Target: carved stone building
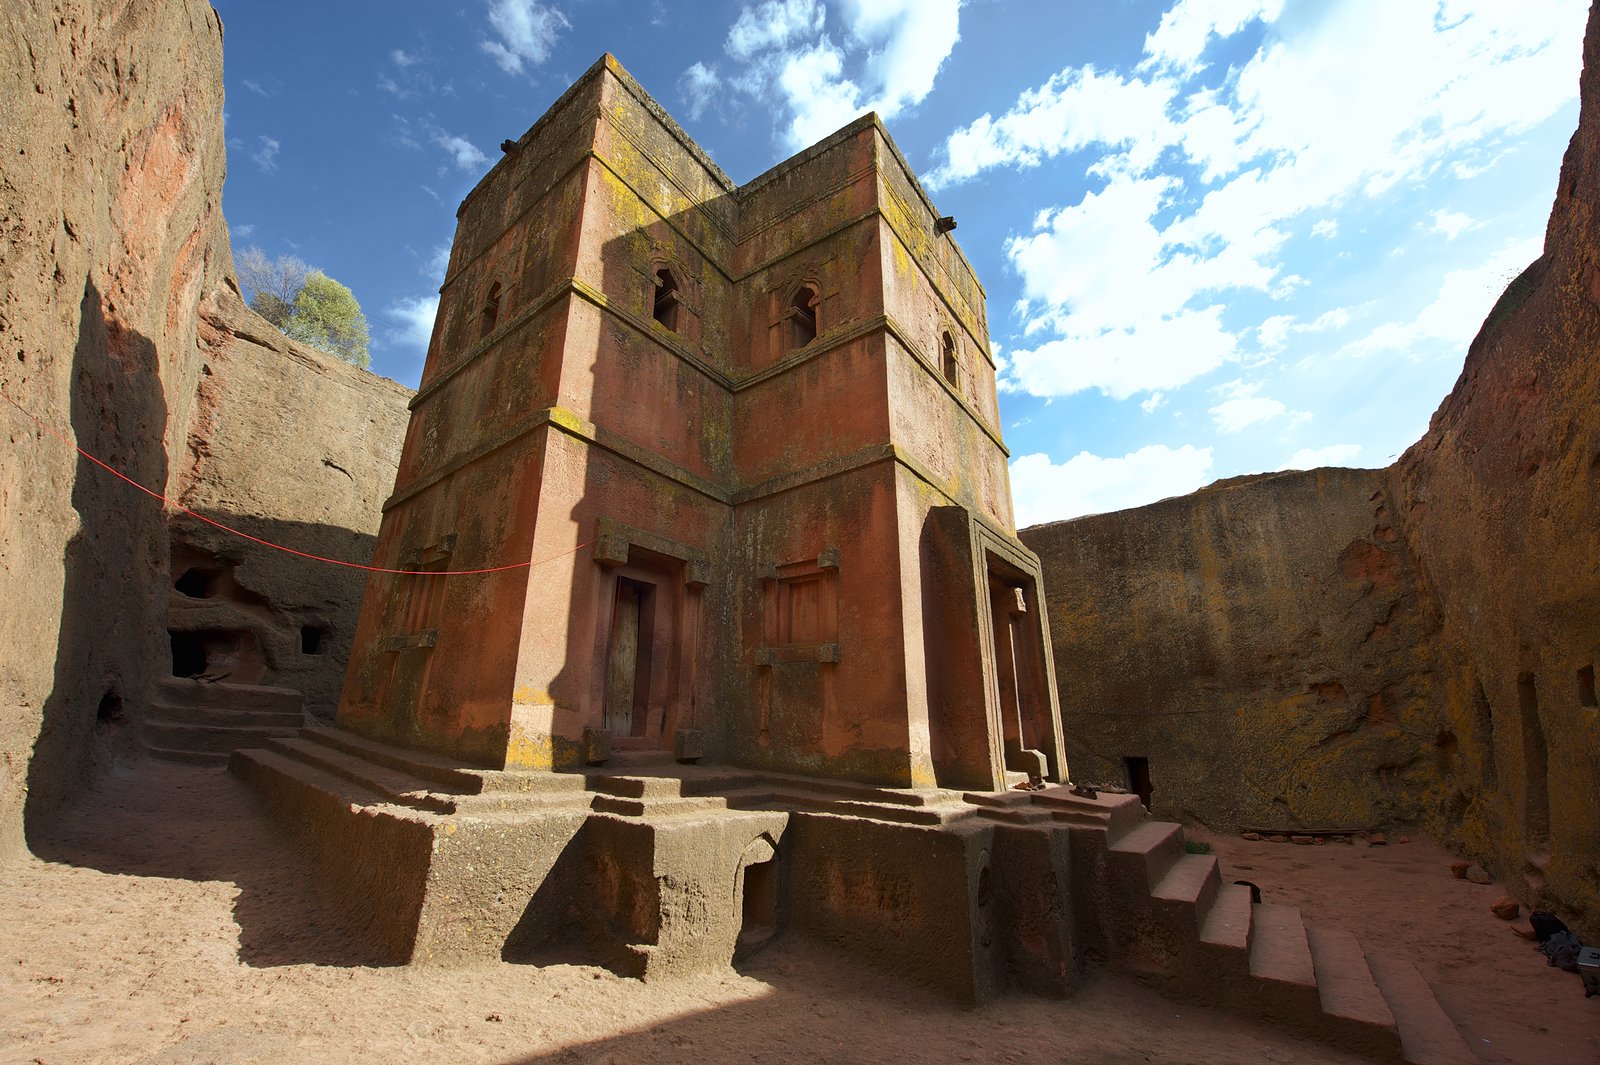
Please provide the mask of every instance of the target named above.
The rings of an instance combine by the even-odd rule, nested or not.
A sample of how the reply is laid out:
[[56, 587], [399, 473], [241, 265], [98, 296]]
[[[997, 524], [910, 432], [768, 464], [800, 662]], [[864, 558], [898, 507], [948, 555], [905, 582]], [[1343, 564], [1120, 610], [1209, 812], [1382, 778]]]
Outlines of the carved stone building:
[[496, 768], [569, 769], [642, 747], [715, 762], [894, 786], [999, 789], [1024, 778], [1066, 779], [1037, 558], [1016, 539], [981, 285], [879, 120], [869, 115], [741, 187], [729, 180], [609, 55], [593, 65], [464, 200], [427, 360], [374, 565], [445, 572], [532, 565], [462, 576], [375, 575], [368, 585], [338, 723], [363, 735]]

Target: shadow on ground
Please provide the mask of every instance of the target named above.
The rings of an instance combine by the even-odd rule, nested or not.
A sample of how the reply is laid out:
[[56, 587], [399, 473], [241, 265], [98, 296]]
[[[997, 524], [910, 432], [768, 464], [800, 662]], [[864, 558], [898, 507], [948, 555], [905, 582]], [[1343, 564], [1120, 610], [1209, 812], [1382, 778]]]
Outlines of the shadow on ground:
[[263, 967], [309, 963], [336, 966], [375, 966], [383, 963], [319, 893], [317, 872], [287, 832], [275, 824], [246, 785], [220, 769], [176, 765], [138, 756], [120, 760], [33, 834], [31, 849], [42, 860], [133, 876], [231, 882], [239, 888], [233, 912], [239, 928], [239, 958], [248, 965]]

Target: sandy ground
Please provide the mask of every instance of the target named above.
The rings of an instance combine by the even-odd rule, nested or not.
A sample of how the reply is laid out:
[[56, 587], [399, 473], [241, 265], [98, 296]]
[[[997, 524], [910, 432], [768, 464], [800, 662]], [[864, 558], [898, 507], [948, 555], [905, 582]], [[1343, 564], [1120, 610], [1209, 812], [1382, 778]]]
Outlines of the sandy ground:
[[[492, 965], [456, 970], [369, 967], [314, 896], [312, 870], [264, 818], [244, 786], [219, 771], [141, 763], [121, 768], [64, 817], [35, 857], [0, 868], [0, 1062], [87, 1063], [607, 1062], [1068, 1062], [1081, 1065], [1289, 1063], [1349, 1063], [1360, 1059], [1222, 1014], [1170, 1002], [1130, 981], [1099, 973], [1068, 1002], [1017, 995], [979, 1010], [959, 1010], [933, 995], [860, 969], [824, 948], [791, 936], [739, 971], [652, 987], [588, 967]], [[1485, 908], [1496, 891], [1450, 879], [1446, 853], [1425, 841], [1387, 848], [1303, 847], [1218, 840], [1229, 878], [1252, 878], [1272, 900], [1300, 903], [1309, 915], [1415, 957], [1443, 985], [1446, 1008], [1467, 1025], [1485, 1061], [1551, 1065], [1600, 1062], [1600, 999], [1584, 1000], [1576, 977], [1551, 970]]]

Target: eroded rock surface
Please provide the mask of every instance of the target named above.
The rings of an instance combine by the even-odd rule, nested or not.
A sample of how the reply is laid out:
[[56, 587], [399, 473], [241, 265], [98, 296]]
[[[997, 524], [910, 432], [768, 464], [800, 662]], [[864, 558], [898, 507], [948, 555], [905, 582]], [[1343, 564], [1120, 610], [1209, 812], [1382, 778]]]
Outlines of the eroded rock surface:
[[[220, 198], [224, 171], [220, 22], [201, 0], [153, 3], [65, 1], [6, 5], [0, 17], [0, 141], [0, 389], [15, 404], [136, 480], [211, 516], [267, 532], [304, 534], [305, 550], [363, 559], [377, 522], [376, 500], [389, 489], [404, 416], [405, 390], [278, 338], [238, 303]], [[0, 401], [5, 460], [0, 466], [0, 787], [0, 858], [22, 844], [25, 804], [30, 824], [78, 787], [96, 758], [129, 738], [153, 678], [172, 670], [168, 625], [174, 548], [222, 553], [211, 531], [168, 539], [169, 515], [158, 502], [100, 470], [9, 402]], [[287, 595], [274, 627], [299, 639], [298, 618], [325, 619], [337, 653], [336, 603], [360, 587], [278, 562], [233, 544], [237, 585], [269, 598]], [[273, 672], [325, 705], [338, 683], [333, 654]]]

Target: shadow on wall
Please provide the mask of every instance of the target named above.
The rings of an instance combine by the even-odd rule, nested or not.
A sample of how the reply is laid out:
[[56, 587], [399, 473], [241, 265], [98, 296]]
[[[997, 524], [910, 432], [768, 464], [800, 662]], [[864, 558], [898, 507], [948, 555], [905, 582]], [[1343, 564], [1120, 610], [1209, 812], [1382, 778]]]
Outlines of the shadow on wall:
[[[79, 456], [72, 484], [72, 504], [78, 515], [78, 530], [64, 548], [64, 572], [54, 688], [41, 709], [40, 729], [29, 765], [24, 827], [33, 850], [43, 822], [85, 784], [94, 766], [130, 741], [124, 706], [142, 699], [148, 689], [158, 629], [159, 601], [153, 579], [165, 568], [166, 530], [163, 510], [135, 488], [117, 480]], [[71, 373], [70, 420], [77, 443], [144, 485], [165, 486], [167, 472], [164, 438], [167, 410], [154, 343], [110, 317], [93, 283], [85, 285]]]
[[[300, 690], [307, 712], [331, 721], [338, 701], [351, 648], [367, 572], [304, 558], [261, 545], [180, 514], [170, 526], [170, 556], [165, 593], [167, 646], [152, 660], [156, 675], [193, 676], [203, 674], [232, 683], [273, 685]], [[293, 549], [363, 565], [371, 561], [377, 537], [340, 526], [203, 510], [207, 517], [258, 538]]]

